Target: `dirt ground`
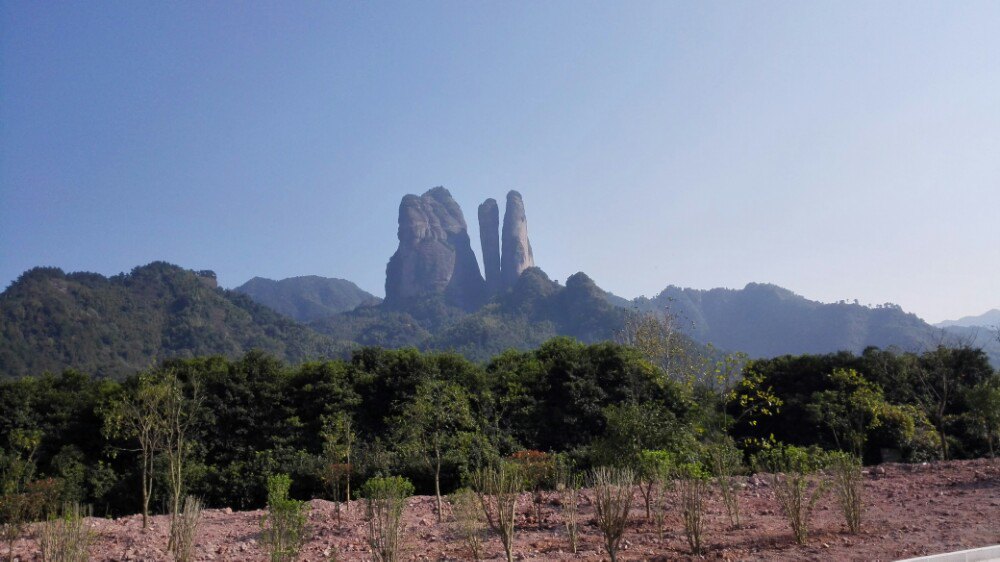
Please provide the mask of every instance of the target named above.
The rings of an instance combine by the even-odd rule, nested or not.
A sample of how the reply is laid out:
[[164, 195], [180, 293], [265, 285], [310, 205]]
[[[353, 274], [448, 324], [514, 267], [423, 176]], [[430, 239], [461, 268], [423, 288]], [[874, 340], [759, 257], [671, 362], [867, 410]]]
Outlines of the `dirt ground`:
[[[866, 512], [861, 535], [848, 534], [831, 493], [817, 504], [808, 544], [797, 546], [764, 478], [749, 477], [741, 495], [744, 527], [731, 530], [722, 503], [714, 494], [707, 508], [706, 553], [697, 559], [728, 560], [890, 560], [991, 545], [1000, 543], [1000, 461], [982, 459], [913, 465], [889, 464], [867, 469], [864, 483]], [[515, 544], [518, 559], [555, 560], [607, 560], [593, 517], [593, 510], [586, 493], [580, 507], [580, 546], [577, 554], [570, 553], [557, 502], [546, 503], [540, 524], [530, 516], [530, 496], [522, 495]], [[259, 543], [261, 511], [206, 510], [197, 531], [196, 560], [267, 560]], [[91, 551], [91, 560], [124, 561], [149, 561], [170, 560], [165, 550], [169, 522], [166, 516], [153, 517], [151, 529], [143, 533], [139, 515], [113, 520], [94, 518], [87, 521], [98, 537]], [[334, 503], [313, 499], [309, 516], [309, 537], [300, 560], [371, 560], [366, 545], [362, 503], [353, 502], [350, 514], [338, 525], [334, 519]], [[404, 560], [461, 560], [470, 558], [451, 523], [436, 524], [433, 497], [411, 497], [405, 515]], [[624, 540], [620, 560], [691, 560], [678, 515], [670, 516], [662, 543], [653, 525], [645, 521], [641, 498], [636, 492], [632, 521]], [[34, 540], [20, 540], [16, 551], [22, 561], [40, 559]], [[486, 560], [503, 560], [503, 549], [492, 535], [485, 542]]]

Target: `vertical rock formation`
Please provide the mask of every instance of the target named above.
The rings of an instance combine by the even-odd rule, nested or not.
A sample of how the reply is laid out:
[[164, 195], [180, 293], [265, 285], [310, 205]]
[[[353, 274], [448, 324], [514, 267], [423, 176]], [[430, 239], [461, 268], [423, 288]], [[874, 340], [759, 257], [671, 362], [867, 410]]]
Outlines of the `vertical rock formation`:
[[507, 194], [507, 198], [502, 233], [501, 278], [504, 287], [510, 287], [514, 285], [522, 272], [526, 269], [534, 266], [532, 251], [528, 237], [526, 218], [523, 201], [520, 193], [512, 190]]
[[420, 196], [407, 195], [402, 199], [399, 210], [398, 229], [399, 247], [388, 263], [386, 273], [386, 304], [399, 305], [413, 298], [443, 294], [447, 303], [467, 309], [473, 309], [481, 304], [485, 295], [485, 283], [479, 269], [461, 209], [448, 191], [442, 187], [437, 187]]
[[487, 291], [492, 295], [501, 289], [501, 268], [499, 226], [499, 212], [498, 205], [495, 199], [489, 198], [478, 207], [478, 213], [480, 236], [484, 265], [484, 269]]

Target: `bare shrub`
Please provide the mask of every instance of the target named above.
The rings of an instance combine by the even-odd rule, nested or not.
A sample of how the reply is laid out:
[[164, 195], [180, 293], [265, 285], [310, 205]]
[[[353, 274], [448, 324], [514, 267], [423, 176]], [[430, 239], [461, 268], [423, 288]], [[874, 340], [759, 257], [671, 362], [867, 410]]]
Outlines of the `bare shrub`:
[[497, 467], [478, 470], [472, 475], [472, 485], [478, 497], [489, 528], [498, 536], [504, 548], [507, 562], [513, 562], [513, 548], [515, 532], [516, 503], [523, 486], [523, 478], [516, 466], [509, 463], [502, 463]]
[[678, 480], [677, 485], [678, 497], [685, 535], [692, 553], [698, 555], [702, 553], [702, 540], [704, 528], [704, 507], [705, 500], [708, 495], [709, 483], [707, 473], [702, 469], [701, 464], [691, 464], [679, 465], [677, 469]]
[[560, 494], [561, 515], [566, 529], [569, 542], [569, 547], [572, 553], [577, 553], [578, 543], [578, 524], [580, 491], [582, 480], [580, 476], [565, 469], [560, 475], [557, 487]]
[[183, 501], [180, 513], [174, 514], [171, 518], [171, 526], [170, 530], [171, 538], [170, 543], [172, 547], [171, 551], [176, 562], [188, 562], [193, 560], [193, 553], [195, 542], [195, 538], [201, 515], [202, 507], [200, 500], [192, 496], [186, 496]]
[[406, 499], [414, 493], [414, 487], [407, 479], [397, 476], [375, 477], [368, 480], [361, 489], [361, 493], [366, 499], [366, 513], [368, 528], [368, 543], [375, 562], [395, 562], [398, 558], [402, 543], [402, 519], [406, 504]]
[[767, 477], [776, 499], [792, 530], [797, 543], [802, 544], [807, 540], [809, 525], [814, 507], [827, 488], [827, 482], [815, 474], [823, 465], [825, 454], [817, 448], [806, 449], [793, 446], [779, 445], [773, 448], [762, 451], [755, 456], [754, 465], [756, 470], [769, 473]]
[[657, 488], [654, 492], [651, 505], [652, 511], [652, 519], [656, 528], [658, 539], [662, 541], [664, 538], [664, 533], [667, 518], [671, 511], [671, 505], [669, 499], [674, 488], [673, 481], [668, 479], [664, 479], [657, 482]]
[[709, 462], [732, 527], [741, 528], [739, 498], [739, 483], [736, 476], [743, 471], [742, 452], [732, 444], [728, 442], [724, 442], [709, 447], [707, 451]]
[[84, 518], [91, 516], [91, 509], [77, 504], [68, 504], [62, 508], [61, 513], [42, 524], [39, 530], [38, 540], [41, 557], [44, 562], [86, 562], [89, 558], [89, 548], [94, 542], [95, 537], [93, 532], [85, 525]]
[[291, 483], [289, 476], [284, 474], [268, 477], [268, 512], [261, 520], [262, 533], [261, 541], [268, 553], [271, 562], [290, 562], [296, 559], [305, 540], [306, 508], [305, 502], [290, 499], [288, 495]]
[[452, 494], [450, 498], [456, 533], [461, 537], [472, 559], [477, 561], [482, 559], [482, 537], [486, 526], [479, 502], [474, 492], [467, 488], [462, 488]]
[[635, 481], [634, 473], [631, 469], [625, 468], [597, 467], [591, 472], [589, 483], [593, 490], [596, 522], [599, 529], [603, 535], [605, 548], [613, 562], [617, 562], [617, 553], [626, 529], [629, 515], [633, 500], [633, 492], [632, 487]]
[[839, 452], [830, 454], [829, 467], [832, 473], [833, 487], [850, 533], [858, 533], [861, 527], [863, 504], [861, 473], [861, 462], [857, 456], [848, 453]]
[[26, 533], [28, 524], [41, 518], [46, 514], [54, 512], [61, 492], [61, 481], [50, 478], [30, 481], [24, 484], [15, 484], [13, 488], [7, 488], [6, 483], [0, 495], [0, 537], [7, 544], [8, 558], [13, 560], [13, 551], [16, 541]]
[[532, 493], [532, 505], [535, 522], [540, 528], [542, 521], [541, 509], [545, 499], [543, 490], [549, 486], [556, 473], [556, 458], [551, 454], [534, 450], [521, 450], [510, 456], [510, 461], [517, 465], [524, 481], [524, 488]]

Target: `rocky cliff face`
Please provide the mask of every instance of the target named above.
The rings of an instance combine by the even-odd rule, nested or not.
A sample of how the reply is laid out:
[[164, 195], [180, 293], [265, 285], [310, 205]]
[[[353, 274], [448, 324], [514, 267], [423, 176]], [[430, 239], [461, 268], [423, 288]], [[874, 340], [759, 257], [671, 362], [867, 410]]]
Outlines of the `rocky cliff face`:
[[499, 228], [499, 212], [498, 205], [495, 199], [489, 198], [478, 207], [478, 215], [480, 230], [480, 237], [487, 290], [491, 294], [498, 292], [501, 287], [501, 266]]
[[522, 197], [520, 193], [512, 190], [507, 195], [506, 208], [502, 233], [501, 277], [503, 287], [510, 287], [515, 284], [523, 271], [535, 265], [527, 231], [527, 224]]
[[420, 196], [406, 195], [400, 204], [398, 236], [399, 246], [387, 265], [386, 290], [386, 304], [398, 305], [417, 297], [443, 294], [449, 304], [468, 309], [480, 306], [485, 294], [485, 282], [480, 272], [461, 209], [448, 191], [442, 187], [437, 187]]

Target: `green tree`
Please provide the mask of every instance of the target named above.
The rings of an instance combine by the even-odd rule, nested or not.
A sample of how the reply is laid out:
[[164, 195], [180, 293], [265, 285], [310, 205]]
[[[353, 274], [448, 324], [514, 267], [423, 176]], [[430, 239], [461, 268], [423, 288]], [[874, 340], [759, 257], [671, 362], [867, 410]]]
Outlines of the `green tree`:
[[969, 405], [968, 415], [972, 424], [986, 441], [990, 457], [995, 457], [996, 449], [996, 444], [1000, 444], [1000, 374], [997, 374], [968, 390], [967, 400]]
[[940, 437], [942, 459], [947, 460], [950, 456], [949, 426], [957, 419], [965, 408], [966, 390], [988, 379], [994, 373], [983, 350], [965, 347], [954, 349], [940, 346], [934, 350], [921, 355], [915, 373], [917, 381], [915, 395], [916, 401], [934, 426]]
[[877, 385], [868, 381], [853, 369], [843, 369], [837, 368], [828, 377], [831, 389], [814, 393], [807, 408], [812, 419], [821, 426], [829, 430], [837, 449], [846, 451], [858, 456], [863, 454], [869, 434], [882, 425], [882, 413], [887, 405], [881, 390]]
[[154, 485], [154, 463], [156, 458], [166, 448], [170, 430], [167, 426], [168, 411], [171, 401], [171, 388], [162, 382], [152, 371], [138, 374], [132, 383], [109, 403], [105, 413], [105, 431], [108, 436], [135, 439], [138, 443], [138, 449], [130, 449], [139, 453], [140, 460], [141, 492], [141, 508], [144, 529], [148, 527], [149, 507]]
[[306, 502], [290, 499], [289, 494], [291, 479], [286, 473], [269, 476], [267, 482], [268, 512], [261, 518], [261, 541], [269, 553], [271, 562], [291, 562], [297, 559], [300, 550], [306, 539], [307, 512], [309, 508]]
[[475, 423], [471, 412], [467, 391], [457, 384], [438, 380], [429, 380], [417, 386], [414, 396], [404, 407], [394, 423], [395, 440], [405, 456], [416, 461], [433, 474], [436, 500], [436, 510], [438, 521], [442, 520], [441, 476], [442, 468], [447, 462], [460, 463], [463, 457], [462, 452], [466, 447], [475, 430]]
[[[323, 476], [333, 501], [337, 503], [336, 511], [339, 522], [340, 518], [342, 500], [346, 502], [346, 511], [350, 510], [351, 486], [351, 474], [353, 470], [352, 456], [356, 435], [352, 418], [343, 411], [331, 417], [324, 417], [321, 435], [323, 442], [322, 464]], [[342, 498], [340, 492], [342, 484], [344, 488], [344, 493]]]
[[163, 424], [165, 431], [164, 453], [167, 459], [168, 471], [168, 484], [171, 492], [170, 503], [171, 531], [167, 549], [176, 553], [184, 534], [183, 522], [179, 519], [182, 515], [182, 501], [185, 493], [186, 473], [192, 445], [191, 440], [194, 429], [199, 420], [202, 398], [200, 391], [200, 383], [195, 377], [188, 381], [187, 385], [180, 379], [177, 372], [171, 369], [166, 369], [159, 374], [166, 391], [163, 406]]

